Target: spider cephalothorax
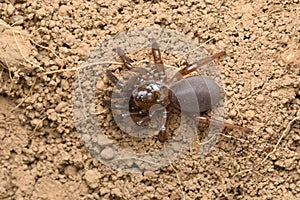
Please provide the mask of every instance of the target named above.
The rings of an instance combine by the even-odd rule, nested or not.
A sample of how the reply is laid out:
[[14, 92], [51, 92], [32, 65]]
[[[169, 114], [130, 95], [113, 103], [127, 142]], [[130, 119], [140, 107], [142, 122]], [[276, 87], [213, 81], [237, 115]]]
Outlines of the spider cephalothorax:
[[134, 101], [137, 106], [143, 109], [148, 110], [155, 104], [159, 104], [165, 107], [168, 105], [168, 89], [164, 86], [161, 85], [161, 84], [153, 82], [149, 82], [151, 83], [146, 83], [144, 86], [140, 87], [133, 91], [132, 96], [134, 97]]

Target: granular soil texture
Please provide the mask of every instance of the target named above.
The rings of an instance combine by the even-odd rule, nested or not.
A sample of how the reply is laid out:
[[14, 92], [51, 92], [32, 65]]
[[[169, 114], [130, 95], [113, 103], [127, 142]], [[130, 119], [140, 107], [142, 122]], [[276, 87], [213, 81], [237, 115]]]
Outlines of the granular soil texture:
[[[207, 0], [199, 2], [193, 1], [148, 1], [144, 0], [122, 1], [88, 1], [42, 0], [38, 1], [16, 0], [0, 0], [0, 142], [0, 199], [300, 199], [300, 90], [300, 9], [299, 0], [281, 1], [223, 1]], [[115, 34], [133, 28], [151, 27], [172, 29], [189, 37], [204, 47], [211, 54], [225, 50], [226, 56], [216, 61], [223, 80], [227, 98], [227, 110], [226, 121], [254, 129], [252, 133], [245, 133], [233, 130], [224, 130], [219, 140], [210, 153], [202, 159], [198, 159], [197, 149], [193, 146], [179, 159], [165, 167], [157, 170], [134, 174], [112, 169], [96, 159], [88, 151], [79, 137], [74, 122], [72, 108], [72, 92], [78, 69], [93, 49], [105, 40], [112, 38]], [[151, 144], [157, 148], [163, 146], [154, 140], [135, 142], [137, 149], [144, 147], [151, 150]], [[112, 122], [107, 127], [117, 139], [123, 138]], [[100, 114], [99, 119], [111, 120], [111, 115], [108, 110]], [[177, 60], [173, 60], [169, 65], [176, 65]]]

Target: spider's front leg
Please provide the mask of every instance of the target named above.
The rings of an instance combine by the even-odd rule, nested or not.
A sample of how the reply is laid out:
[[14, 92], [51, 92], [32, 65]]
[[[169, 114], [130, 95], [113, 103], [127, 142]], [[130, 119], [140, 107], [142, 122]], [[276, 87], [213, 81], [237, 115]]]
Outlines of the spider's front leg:
[[[119, 79], [115, 76], [111, 70], [106, 70], [106, 75], [109, 80], [119, 89], [124, 89], [125, 91], [126, 92], [122, 92], [118, 95], [119, 97], [126, 96], [126, 94], [128, 94], [129, 89], [135, 84], [139, 77], [138, 76], [134, 76], [130, 78], [124, 83], [124, 81], [119, 81]], [[121, 60], [124, 66], [128, 69], [133, 69], [134, 72], [139, 72], [142, 70], [139, 70], [133, 67], [131, 63], [132, 63], [132, 60], [126, 56], [124, 51], [121, 48], [117, 47], [116, 49], [117, 53]], [[106, 102], [102, 102], [107, 105], [109, 104]], [[112, 94], [108, 95], [111, 96], [111, 95]]]
[[126, 56], [124, 51], [122, 49], [118, 48], [116, 49], [117, 51], [118, 56], [121, 58], [123, 64], [126, 68], [130, 70], [131, 68], [132, 70], [133, 66], [131, 64], [132, 61]]
[[212, 56], [209, 56], [202, 59], [198, 61], [191, 64], [190, 64], [177, 72], [176, 73], [172, 78], [173, 83], [174, 82], [179, 80], [182, 79], [183, 76], [187, 75], [203, 66], [220, 57], [225, 55], [225, 51], [220, 51], [222, 52], [217, 53]]
[[155, 39], [153, 39], [152, 44], [152, 52], [153, 58], [158, 76], [159, 81], [161, 81], [165, 80], [166, 77], [164, 65], [162, 60], [161, 55], [159, 48], [159, 46]]
[[[127, 56], [126, 58], [125, 54], [123, 50], [119, 48], [117, 48], [117, 52], [122, 61], [123, 65], [128, 69], [132, 69], [134, 67], [131, 65], [131, 61]], [[106, 75], [111, 82], [115, 84], [118, 88], [125, 88], [125, 87], [112, 72], [111, 70], [106, 70]], [[128, 86], [134, 84], [131, 82], [135, 82], [137, 78], [136, 76], [136, 78], [132, 78], [128, 84]]]

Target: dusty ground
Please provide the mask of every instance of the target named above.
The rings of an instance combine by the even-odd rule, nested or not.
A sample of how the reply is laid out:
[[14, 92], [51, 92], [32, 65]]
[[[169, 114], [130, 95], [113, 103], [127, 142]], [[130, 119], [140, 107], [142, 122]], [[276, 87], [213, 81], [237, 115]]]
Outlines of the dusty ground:
[[[0, 87], [0, 135], [1, 139], [0, 152], [0, 199], [172, 199], [300, 199], [300, 91], [300, 46], [300, 6], [298, 0], [288, 1], [220, 1], [208, 0], [200, 3], [192, 1], [108, 1], [104, 2], [92, 1], [51, 1], [1, 0], [0, 5]], [[67, 70], [77, 67], [99, 43], [126, 29], [146, 26], [166, 27], [185, 34], [201, 44], [211, 53], [226, 49], [227, 57], [218, 60], [218, 68], [223, 77], [227, 94], [227, 121], [252, 128], [254, 132], [250, 134], [233, 131], [225, 131], [209, 155], [200, 160], [195, 157], [192, 150], [174, 163], [158, 171], [141, 174], [131, 174], [111, 169], [91, 156], [77, 135], [72, 115], [72, 89], [77, 70]], [[59, 69], [64, 70], [46, 74]]]

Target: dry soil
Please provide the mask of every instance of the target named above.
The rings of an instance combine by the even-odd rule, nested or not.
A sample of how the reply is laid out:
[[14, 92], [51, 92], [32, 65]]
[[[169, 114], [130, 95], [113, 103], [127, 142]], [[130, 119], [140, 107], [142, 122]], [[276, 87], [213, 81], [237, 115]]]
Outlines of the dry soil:
[[[91, 1], [41, 0], [37, 1], [17, 0], [0, 0], [0, 7], [0, 186], [0, 199], [300, 199], [300, 91], [300, 7], [299, 0], [218, 1], [214, 0], [196, 1], [149, 1], [145, 0], [121, 1]], [[90, 52], [102, 42], [118, 33], [134, 27], [151, 27], [172, 29], [188, 36], [212, 53], [225, 50], [228, 55], [217, 61], [218, 69], [222, 75], [227, 97], [227, 112], [226, 121], [252, 128], [254, 133], [246, 133], [229, 130], [224, 131], [219, 140], [210, 153], [204, 159], [197, 159], [197, 154], [193, 148], [178, 160], [163, 168], [153, 172], [149, 171], [142, 174], [132, 174], [112, 169], [91, 156], [77, 134], [72, 113], [72, 95], [73, 85], [76, 78], [76, 70], [88, 56]]]

